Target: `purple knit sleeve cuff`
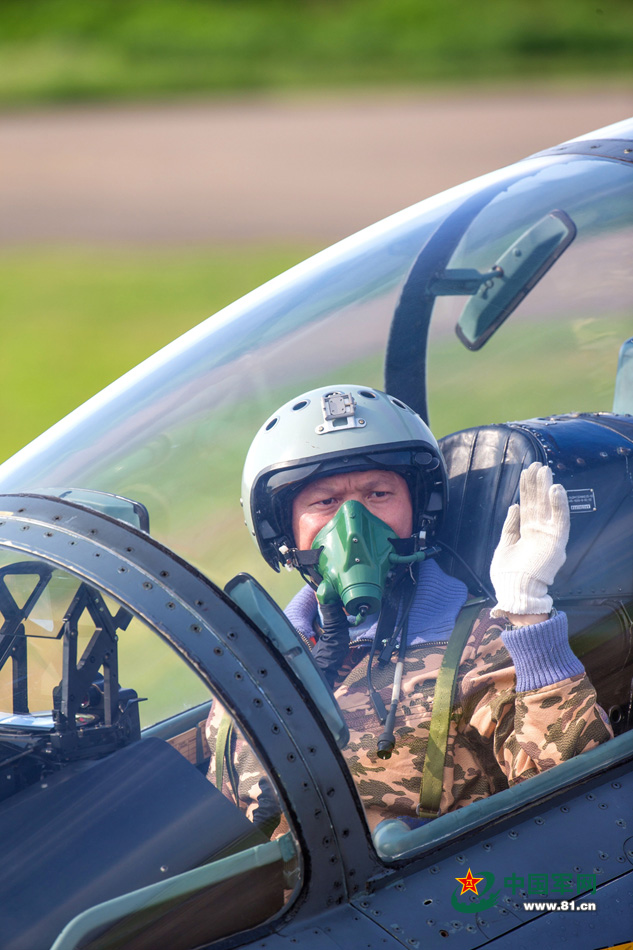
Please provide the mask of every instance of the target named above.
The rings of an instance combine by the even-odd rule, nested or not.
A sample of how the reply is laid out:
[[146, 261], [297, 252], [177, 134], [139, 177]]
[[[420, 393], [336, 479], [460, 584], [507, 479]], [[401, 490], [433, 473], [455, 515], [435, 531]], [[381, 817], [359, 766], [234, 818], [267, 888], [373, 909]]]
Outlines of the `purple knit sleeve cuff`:
[[543, 688], [564, 680], [584, 673], [584, 668], [569, 646], [567, 618], [564, 613], [559, 613], [542, 623], [501, 631], [501, 637], [512, 658], [516, 671], [516, 692], [523, 692]]
[[285, 609], [284, 612], [287, 618], [298, 631], [308, 638], [313, 633], [312, 626], [317, 614], [317, 603], [314, 591], [308, 585], [304, 585], [292, 599]]

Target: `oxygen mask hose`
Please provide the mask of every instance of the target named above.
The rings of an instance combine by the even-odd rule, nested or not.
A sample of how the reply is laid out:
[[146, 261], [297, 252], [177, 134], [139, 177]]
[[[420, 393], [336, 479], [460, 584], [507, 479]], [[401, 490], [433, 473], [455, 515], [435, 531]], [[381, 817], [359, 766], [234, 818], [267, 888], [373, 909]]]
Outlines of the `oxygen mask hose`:
[[366, 615], [375, 613], [380, 610], [386, 579], [391, 567], [390, 556], [395, 553], [391, 539], [394, 534], [393, 529], [370, 512], [359, 502], [352, 500], [341, 505], [336, 514], [318, 534], [312, 543], [312, 549], [321, 550], [316, 569], [322, 580], [316, 591], [317, 600], [322, 606], [340, 601], [348, 614], [355, 618], [355, 624], [361, 623]]
[[395, 670], [390, 708], [384, 724], [384, 731], [379, 737], [377, 743], [377, 756], [381, 759], [389, 759], [395, 747], [395, 720], [400, 697], [407, 642], [408, 625], [405, 621], [404, 627], [401, 631], [398, 658]]
[[349, 650], [350, 636], [350, 624], [340, 601], [333, 604], [325, 604], [320, 607], [322, 627], [322, 631], [312, 651], [312, 658], [316, 665], [321, 671], [330, 687], [333, 688], [338, 671], [344, 662]]

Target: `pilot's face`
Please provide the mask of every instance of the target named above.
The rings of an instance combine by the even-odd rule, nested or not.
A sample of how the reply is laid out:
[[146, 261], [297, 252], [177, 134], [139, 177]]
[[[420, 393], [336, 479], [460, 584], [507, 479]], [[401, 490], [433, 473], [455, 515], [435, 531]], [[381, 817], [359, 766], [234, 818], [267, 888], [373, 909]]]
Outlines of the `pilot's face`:
[[308, 484], [294, 499], [292, 523], [295, 542], [301, 550], [309, 549], [316, 535], [334, 516], [342, 504], [351, 500], [359, 501], [373, 514], [392, 528], [396, 537], [406, 538], [412, 534], [412, 505], [409, 490], [405, 479], [394, 471], [370, 470], [327, 476]]

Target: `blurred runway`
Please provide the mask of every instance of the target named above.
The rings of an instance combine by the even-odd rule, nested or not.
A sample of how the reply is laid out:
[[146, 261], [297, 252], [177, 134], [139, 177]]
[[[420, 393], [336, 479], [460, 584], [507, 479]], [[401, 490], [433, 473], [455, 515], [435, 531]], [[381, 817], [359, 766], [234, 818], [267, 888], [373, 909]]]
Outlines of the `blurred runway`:
[[366, 92], [335, 97], [265, 98], [164, 105], [79, 108], [0, 115], [0, 243], [97, 243], [167, 244], [275, 239], [309, 239], [329, 243], [440, 190], [580, 134], [633, 114], [633, 91], [611, 87], [603, 90], [496, 92], [418, 92], [372, 95]]

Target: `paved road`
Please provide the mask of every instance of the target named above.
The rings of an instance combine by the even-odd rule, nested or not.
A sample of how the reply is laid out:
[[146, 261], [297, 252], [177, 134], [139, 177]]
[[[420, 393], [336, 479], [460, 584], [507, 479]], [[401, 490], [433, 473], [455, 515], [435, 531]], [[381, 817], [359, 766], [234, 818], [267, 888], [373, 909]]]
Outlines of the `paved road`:
[[435, 192], [569, 138], [633, 114], [633, 91], [615, 88], [596, 91], [469, 92], [457, 93], [348, 94], [334, 98], [271, 98], [172, 105], [110, 107], [4, 115], [0, 120], [0, 243], [45, 242], [190, 242], [259, 240], [265, 238], [322, 240], [325, 244]]

